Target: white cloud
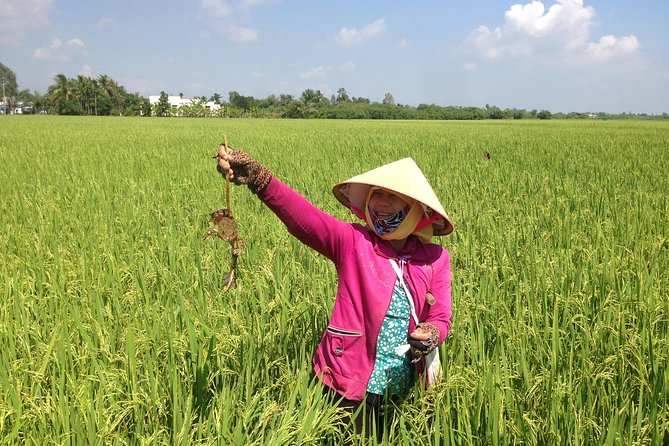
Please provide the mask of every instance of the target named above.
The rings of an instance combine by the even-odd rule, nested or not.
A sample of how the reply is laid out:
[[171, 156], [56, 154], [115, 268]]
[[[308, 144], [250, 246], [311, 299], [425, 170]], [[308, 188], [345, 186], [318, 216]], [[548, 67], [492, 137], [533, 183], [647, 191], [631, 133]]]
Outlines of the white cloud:
[[406, 38], [402, 38], [399, 43], [398, 46], [400, 49], [404, 49], [408, 47], [408, 41]]
[[347, 73], [355, 71], [356, 67], [355, 63], [351, 62], [352, 61], [348, 61], [339, 66], [339, 71], [342, 72]]
[[87, 55], [85, 43], [80, 38], [73, 38], [64, 43], [58, 38], [52, 40], [50, 47], [37, 48], [33, 54], [34, 58], [42, 60], [63, 61], [69, 61], [75, 57]]
[[382, 18], [364, 26], [360, 29], [343, 27], [337, 34], [337, 41], [341, 46], [348, 47], [357, 46], [381, 36], [385, 30], [385, 18]]
[[201, 6], [206, 12], [214, 17], [225, 17], [231, 14], [231, 8], [226, 0], [201, 0], [200, 3]]
[[570, 38], [581, 38], [587, 35], [595, 14], [593, 7], [584, 7], [582, 0], [559, 0], [546, 11], [542, 1], [534, 0], [530, 3], [523, 5], [515, 4], [505, 13], [506, 29], [534, 37], [542, 37], [554, 33], [571, 32]]
[[52, 7], [53, 0], [2, 0], [0, 3], [0, 29], [11, 29], [16, 30], [40, 28], [49, 24], [48, 15]]
[[492, 60], [534, 58], [547, 63], [583, 63], [593, 59], [598, 60], [610, 59], [620, 55], [630, 55], [635, 53], [639, 46], [635, 36], [623, 37], [606, 36], [595, 42], [591, 42], [591, 31], [594, 26], [595, 11], [593, 7], [584, 5], [582, 0], [559, 0], [547, 9], [541, 1], [534, 0], [526, 4], [515, 4], [504, 14], [504, 24], [491, 30], [483, 24], [472, 32], [465, 44], [482, 58]]
[[226, 30], [226, 35], [229, 41], [244, 43], [249, 43], [258, 41], [258, 31], [250, 28], [232, 26]]
[[634, 54], [640, 46], [636, 37], [634, 36], [626, 36], [617, 38], [611, 35], [606, 35], [608, 36], [601, 37], [599, 41], [589, 43], [586, 50], [587, 54], [594, 59], [599, 60], [605, 60], [614, 58], [621, 55]]
[[300, 74], [300, 78], [305, 79], [309, 79], [326, 78], [329, 73], [330, 69], [326, 67], [318, 66], [306, 72]]

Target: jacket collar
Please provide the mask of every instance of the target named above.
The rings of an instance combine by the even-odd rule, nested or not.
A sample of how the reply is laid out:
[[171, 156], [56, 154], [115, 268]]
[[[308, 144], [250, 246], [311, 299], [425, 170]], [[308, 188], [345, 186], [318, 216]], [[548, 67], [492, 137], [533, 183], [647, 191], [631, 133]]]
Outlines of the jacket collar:
[[423, 251], [420, 249], [422, 244], [418, 238], [412, 235], [408, 239], [403, 249], [398, 253], [389, 242], [378, 237], [370, 231], [368, 231], [373, 244], [375, 253], [381, 257], [397, 259], [402, 258], [421, 260], [419, 259], [424, 256]]

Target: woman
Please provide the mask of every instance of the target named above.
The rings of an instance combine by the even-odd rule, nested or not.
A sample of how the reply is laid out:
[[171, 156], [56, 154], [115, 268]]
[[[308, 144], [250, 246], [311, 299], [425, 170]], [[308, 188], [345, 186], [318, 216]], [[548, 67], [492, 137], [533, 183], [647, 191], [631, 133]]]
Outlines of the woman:
[[[338, 273], [338, 290], [331, 318], [313, 359], [314, 371], [326, 387], [341, 397], [340, 404], [352, 411], [364, 401], [373, 414], [383, 399], [402, 397], [408, 392], [417, 375], [425, 371], [424, 357], [437, 347], [449, 333], [451, 315], [450, 281], [450, 260], [447, 250], [430, 242], [433, 235], [449, 235], [453, 226], [424, 176], [413, 160], [408, 158], [383, 166], [335, 185], [332, 194], [367, 224], [343, 223], [312, 205], [306, 199], [273, 176], [269, 170], [244, 152], [232, 150], [228, 154], [222, 145], [218, 152], [218, 170], [236, 184], [246, 184], [282, 221], [292, 235], [334, 262]], [[359, 431], [363, 420], [357, 417], [356, 424]]]

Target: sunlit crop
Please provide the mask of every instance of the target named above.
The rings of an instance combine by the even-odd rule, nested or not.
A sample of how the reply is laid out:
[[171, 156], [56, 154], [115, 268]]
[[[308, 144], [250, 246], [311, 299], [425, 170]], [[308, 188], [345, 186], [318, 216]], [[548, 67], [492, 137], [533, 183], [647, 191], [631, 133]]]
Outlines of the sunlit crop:
[[230, 267], [230, 246], [214, 238], [202, 241], [209, 213], [225, 206], [225, 185], [210, 157], [225, 134], [231, 146], [245, 149], [315, 204], [343, 219], [354, 219], [330, 194], [333, 184], [381, 164], [411, 155], [420, 165], [455, 224], [455, 234], [439, 240], [452, 254], [454, 311], [451, 334], [441, 348], [444, 382], [427, 392], [417, 390], [397, 408], [383, 444], [537, 444], [668, 445], [669, 441], [669, 124], [661, 122], [542, 121], [510, 122], [438, 122], [142, 119], [20, 116], [0, 118], [0, 438], [3, 444], [217, 444], [228, 445], [339, 444], [339, 412], [325, 402], [311, 371], [311, 357], [326, 325], [336, 289], [336, 272], [329, 262], [292, 238], [275, 216], [244, 188], [233, 188], [231, 198], [246, 251], [238, 258], [238, 288], [223, 294], [223, 274]]

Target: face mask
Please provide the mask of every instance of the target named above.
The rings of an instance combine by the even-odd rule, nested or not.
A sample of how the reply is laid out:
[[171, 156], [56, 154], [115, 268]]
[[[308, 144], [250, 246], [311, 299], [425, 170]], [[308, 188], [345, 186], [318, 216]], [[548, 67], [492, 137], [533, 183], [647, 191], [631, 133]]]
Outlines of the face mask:
[[368, 208], [370, 217], [375, 230], [380, 236], [394, 231], [402, 222], [406, 216], [411, 206], [408, 206], [403, 209], [389, 216], [381, 217], [370, 208]]

